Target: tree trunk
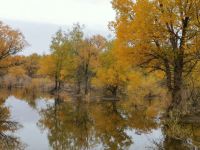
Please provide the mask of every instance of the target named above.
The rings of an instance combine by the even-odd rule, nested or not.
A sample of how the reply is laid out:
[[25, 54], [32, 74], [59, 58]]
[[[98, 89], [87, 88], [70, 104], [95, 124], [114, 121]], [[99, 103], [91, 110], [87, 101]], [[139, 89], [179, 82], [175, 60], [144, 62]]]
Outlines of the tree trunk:
[[58, 77], [56, 73], [55, 78], [55, 84], [54, 91], [57, 91], [58, 87]]
[[86, 76], [85, 87], [85, 94], [88, 94], [88, 78]]
[[58, 90], [58, 82], [59, 81], [55, 80], [55, 88], [53, 89]]
[[81, 82], [79, 81], [77, 81], [77, 94], [80, 94], [81, 92]]
[[89, 80], [88, 73], [88, 65], [87, 63], [85, 70], [85, 94], [88, 94], [88, 78]]
[[[179, 110], [181, 111], [180, 107], [179, 109], [182, 99], [182, 95], [183, 77], [184, 59], [183, 61], [184, 55], [185, 46], [186, 40], [186, 34], [189, 21], [189, 17], [184, 17], [186, 18], [182, 19], [182, 35], [180, 41], [180, 43], [176, 41], [176, 38], [171, 38], [173, 39], [171, 43], [172, 43], [173, 48], [174, 52], [174, 67], [173, 73], [174, 77], [173, 80], [173, 88], [171, 92], [172, 96], [172, 100], [171, 104], [168, 109], [168, 111], [175, 110]], [[177, 45], [178, 43], [179, 45], [179, 46]]]
[[89, 62], [88, 62], [85, 67], [85, 74], [84, 72], [85, 76], [85, 94], [88, 94], [89, 86]]
[[172, 87], [172, 77], [170, 67], [169, 62], [166, 58], [165, 63], [165, 69], [167, 82], [167, 86], [169, 91], [171, 92], [173, 88]]
[[112, 96], [117, 97], [118, 86], [112, 86], [109, 88], [112, 94]]
[[58, 90], [62, 89], [61, 88], [61, 84], [62, 84], [60, 80], [58, 83]]
[[182, 84], [183, 76], [182, 78], [183, 70], [183, 56], [182, 52], [180, 52], [175, 60], [174, 71], [174, 81], [173, 86], [174, 84], [172, 91], [171, 90], [172, 97], [172, 101], [168, 109], [168, 111], [175, 110], [175, 109], [179, 110], [178, 107], [180, 106], [182, 99]]

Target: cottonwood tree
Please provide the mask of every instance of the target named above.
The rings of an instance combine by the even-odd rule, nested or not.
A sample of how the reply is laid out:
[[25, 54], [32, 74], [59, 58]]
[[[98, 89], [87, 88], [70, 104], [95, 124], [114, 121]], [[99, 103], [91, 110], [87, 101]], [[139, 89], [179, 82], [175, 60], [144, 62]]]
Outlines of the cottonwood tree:
[[8, 68], [22, 64], [22, 62], [23, 62], [21, 58], [17, 56], [11, 57], [13, 55], [21, 51], [27, 44], [23, 35], [20, 31], [13, 29], [7, 25], [6, 25], [0, 21], [0, 76], [2, 76], [6, 74]]
[[58, 30], [58, 31], [54, 37], [52, 39], [52, 43], [50, 47], [51, 49], [52, 56], [51, 56], [54, 62], [54, 68], [55, 84], [55, 89], [57, 90], [61, 88], [62, 78], [62, 71], [64, 68], [65, 63], [66, 59], [66, 53], [68, 46], [68, 38], [65, 32], [61, 30]]
[[25, 58], [23, 65], [24, 69], [26, 70], [26, 74], [31, 77], [34, 77], [36, 75], [39, 68], [39, 62], [41, 57], [37, 54], [35, 53], [31, 55], [26, 57]]
[[58, 30], [55, 35], [52, 39], [52, 42], [50, 47], [51, 51], [51, 54], [49, 55], [43, 56], [40, 61], [40, 65], [39, 74], [45, 75], [49, 77], [55, 81], [55, 86], [53, 90], [60, 90], [62, 82], [64, 82], [64, 80], [62, 74], [62, 73], [65, 68], [66, 55], [67, 55], [66, 53], [68, 45], [67, 44], [67, 35], [62, 30]]
[[111, 92], [112, 96], [114, 96], [116, 97], [120, 89], [124, 89], [125, 85], [127, 85], [128, 81], [128, 75], [130, 72], [127, 67], [126, 67], [119, 61], [118, 60], [115, 54], [115, 50], [113, 46], [113, 43], [115, 42], [109, 42], [107, 45], [107, 47], [100, 55], [99, 63], [98, 68], [96, 71], [96, 76], [93, 81], [93, 83], [97, 86], [102, 87], [107, 91]]
[[90, 86], [90, 81], [91, 79], [94, 75], [94, 68], [98, 66], [97, 65], [99, 61], [99, 56], [101, 52], [102, 52], [106, 45], [107, 41], [103, 36], [99, 35], [95, 35], [92, 37], [84, 40], [83, 46], [80, 52], [80, 56], [82, 57], [83, 71], [84, 80], [85, 86], [85, 94], [87, 94]]
[[23, 35], [20, 31], [12, 29], [12, 28], [7, 25], [3, 24], [5, 23], [0, 22], [0, 61], [6, 58], [11, 55], [13, 55], [21, 51], [27, 44]]
[[73, 80], [76, 85], [77, 89], [77, 93], [81, 93], [81, 85], [84, 84], [84, 93], [87, 94], [90, 86], [90, 81], [92, 77], [94, 74], [94, 69], [98, 61], [98, 57], [100, 52], [104, 49], [105, 46], [107, 41], [106, 40], [103, 36], [99, 35], [95, 35], [90, 38], [85, 38], [84, 36], [83, 27], [78, 24], [75, 24], [71, 30], [69, 32], [69, 39], [70, 47], [67, 52], [67, 60], [66, 71], [69, 77]]
[[181, 105], [182, 99], [181, 92], [183, 88], [183, 84], [184, 78], [194, 70], [199, 61], [200, 55], [200, 1], [198, 0], [139, 0], [135, 2], [131, 0], [113, 0], [112, 3], [117, 15], [116, 17], [116, 21], [111, 23], [111, 27], [114, 27], [118, 42], [119, 53], [127, 60], [130, 60], [134, 64], [140, 65], [142, 67], [150, 69], [150, 71], [161, 71], [165, 73], [167, 86], [172, 96], [172, 101], [169, 110], [176, 108]]

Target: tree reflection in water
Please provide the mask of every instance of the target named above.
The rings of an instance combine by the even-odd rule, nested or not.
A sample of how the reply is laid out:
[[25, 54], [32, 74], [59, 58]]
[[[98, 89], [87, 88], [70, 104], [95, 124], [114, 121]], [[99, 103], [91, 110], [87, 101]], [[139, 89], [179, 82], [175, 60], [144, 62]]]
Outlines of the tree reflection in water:
[[196, 150], [200, 149], [200, 128], [199, 124], [187, 124], [181, 123], [179, 119], [177, 120], [168, 119], [163, 121], [162, 130], [164, 137], [163, 139], [153, 141], [154, 147], [153, 149], [160, 150], [173, 150], [177, 149], [184, 150]]
[[[56, 150], [73, 149], [90, 149], [98, 147], [104, 147], [104, 149], [109, 149], [113, 150], [118, 149], [128, 149], [134, 141], [130, 135], [128, 135], [128, 130], [137, 127], [140, 132], [151, 132], [149, 131], [158, 127], [158, 126], [155, 120], [147, 117], [140, 117], [145, 115], [145, 111], [138, 111], [126, 112], [123, 107], [115, 102], [91, 102], [89, 103], [79, 100], [72, 102], [63, 102], [58, 97], [55, 101], [54, 105], [50, 105], [46, 108], [41, 110], [41, 118], [38, 124], [43, 130], [48, 129], [48, 134], [49, 142], [52, 148]], [[147, 124], [144, 127], [143, 124]]]
[[105, 150], [106, 149], [113, 149], [111, 150], [118, 149], [126, 149], [133, 143], [131, 137], [127, 134], [128, 126], [129, 126], [126, 118], [121, 112], [121, 111], [116, 102], [106, 102], [104, 103], [96, 104], [92, 107], [91, 108], [91, 115], [93, 119], [94, 123], [94, 127], [96, 132], [95, 134], [96, 138], [100, 139], [100, 141], [103, 145]]
[[[184, 124], [177, 120], [163, 119], [162, 121], [157, 117], [161, 111], [160, 101], [152, 101], [151, 103], [139, 101], [139, 103], [135, 100], [122, 100], [117, 102], [115, 101], [93, 101], [87, 102], [83, 100], [72, 100], [66, 101], [69, 97], [57, 97], [52, 101], [52, 96], [48, 95], [43, 95], [36, 93], [37, 95], [27, 92], [20, 92], [22, 91], [11, 94], [16, 97], [25, 101], [34, 109], [40, 112], [40, 119], [38, 123], [39, 128], [46, 131], [45, 134], [47, 133], [49, 144], [54, 150], [62, 150], [71, 149], [75, 150], [94, 149], [107, 149], [112, 150], [129, 149], [133, 149], [139, 144], [138, 139], [144, 141], [144, 145], [139, 145], [141, 149], [146, 147], [158, 150], [179, 149], [187, 150], [200, 148], [200, 128], [199, 124]], [[7, 134], [7, 131], [15, 131], [19, 126], [16, 122], [9, 123], [9, 109], [4, 106], [2, 100], [0, 115], [1, 126], [0, 127], [1, 134], [0, 141], [0, 149], [4, 149], [1, 143], [4, 142], [7, 147], [9, 143], [13, 149], [23, 149], [18, 138], [12, 136]], [[38, 101], [42, 101], [43, 105], [45, 102], [45, 107], [38, 107]], [[45, 97], [45, 99], [40, 100], [40, 97]], [[153, 141], [151, 140], [154, 138], [158, 138]], [[36, 132], [35, 136], [39, 136]], [[13, 141], [11, 142], [5, 142], [7, 141]]]
[[20, 150], [25, 148], [25, 145], [21, 143], [20, 139], [16, 137], [13, 135], [11, 134], [14, 132], [21, 127], [20, 126], [17, 122], [15, 122], [10, 120], [10, 115], [9, 108], [8, 108], [2, 105], [4, 103], [1, 97], [0, 104], [0, 149], [5, 150]]
[[63, 101], [56, 97], [54, 105], [50, 105], [45, 109], [41, 110], [41, 118], [42, 118], [39, 122], [39, 126], [43, 128], [43, 129], [47, 128], [48, 130], [48, 134], [49, 142], [53, 149], [57, 150], [74, 149], [87, 149], [91, 147], [95, 142], [94, 137], [93, 139], [92, 121], [90, 117], [89, 117], [87, 105], [80, 103], [82, 102], [72, 103], [63, 103], [61, 102]]

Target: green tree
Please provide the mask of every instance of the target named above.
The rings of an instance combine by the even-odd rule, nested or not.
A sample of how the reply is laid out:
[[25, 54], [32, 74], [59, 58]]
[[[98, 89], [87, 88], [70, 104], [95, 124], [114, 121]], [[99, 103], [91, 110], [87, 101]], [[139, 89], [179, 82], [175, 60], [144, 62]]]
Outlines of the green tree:
[[54, 37], [52, 39], [52, 43], [50, 47], [51, 49], [51, 53], [52, 54], [43, 56], [43, 57], [40, 62], [40, 66], [39, 73], [45, 75], [49, 76], [52, 80], [53, 78], [55, 82], [55, 84], [54, 90], [59, 90], [63, 81], [62, 73], [65, 68], [65, 62], [67, 58], [67, 54], [68, 44], [67, 35], [62, 30], [58, 30]]

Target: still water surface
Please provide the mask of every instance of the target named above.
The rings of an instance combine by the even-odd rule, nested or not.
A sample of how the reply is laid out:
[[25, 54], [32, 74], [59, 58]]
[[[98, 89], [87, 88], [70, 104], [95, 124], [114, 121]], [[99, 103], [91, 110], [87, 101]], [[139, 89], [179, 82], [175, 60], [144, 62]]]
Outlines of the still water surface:
[[81, 150], [90, 149], [98, 150], [109, 149], [113, 150], [124, 149], [136, 150], [155, 149], [167, 149], [171, 150], [180, 149], [196, 149], [200, 148], [200, 127], [197, 125], [175, 125], [173, 121], [169, 128], [165, 127], [158, 118], [158, 113], [155, 111], [158, 105], [151, 104], [153, 108], [150, 110], [145, 107], [137, 107], [131, 103], [125, 101], [123, 102], [85, 102], [77, 100], [77, 101], [64, 101], [57, 98], [52, 98], [38, 97], [29, 101], [25, 98], [18, 98], [12, 94], [7, 97], [3, 105], [8, 109], [10, 113], [9, 120], [16, 121], [22, 126], [13, 133], [8, 133], [17, 138], [22, 145], [21, 149], [34, 150], [47, 150], [51, 149], [60, 150], [66, 150], [70, 149], [75, 150]]

